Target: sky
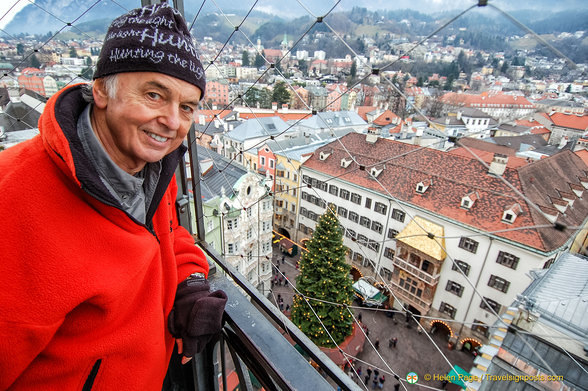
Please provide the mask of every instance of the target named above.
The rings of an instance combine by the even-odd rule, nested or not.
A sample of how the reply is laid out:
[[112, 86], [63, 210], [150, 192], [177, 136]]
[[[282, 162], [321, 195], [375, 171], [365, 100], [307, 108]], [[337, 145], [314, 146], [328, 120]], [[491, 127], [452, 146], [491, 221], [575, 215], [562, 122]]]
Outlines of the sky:
[[30, 3], [28, 0], [2, 0], [0, 3], [0, 29], [3, 29], [12, 19], [16, 13]]

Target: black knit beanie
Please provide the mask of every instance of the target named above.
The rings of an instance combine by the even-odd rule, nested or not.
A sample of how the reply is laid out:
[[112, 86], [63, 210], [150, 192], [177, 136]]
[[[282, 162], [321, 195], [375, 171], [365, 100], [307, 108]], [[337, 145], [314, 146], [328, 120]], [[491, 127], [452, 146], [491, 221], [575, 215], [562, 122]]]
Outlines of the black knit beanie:
[[180, 12], [165, 3], [161, 3], [131, 10], [113, 21], [108, 30], [98, 60], [93, 78], [95, 79], [122, 72], [159, 72], [185, 81], [199, 88], [204, 96], [206, 84], [205, 73], [186, 23]]

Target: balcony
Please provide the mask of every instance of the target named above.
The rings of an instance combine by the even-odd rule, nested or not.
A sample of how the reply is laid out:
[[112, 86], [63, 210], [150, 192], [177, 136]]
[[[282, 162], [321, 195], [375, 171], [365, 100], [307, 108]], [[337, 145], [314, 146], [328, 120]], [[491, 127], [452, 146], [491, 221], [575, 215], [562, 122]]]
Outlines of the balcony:
[[274, 208], [274, 212], [276, 215], [280, 215], [283, 216], [287, 215], [288, 211], [288, 209], [283, 207], [276, 207]]
[[429, 284], [430, 285], [436, 285], [439, 281], [440, 275], [432, 276], [429, 274], [412, 265], [400, 257], [396, 256], [393, 261], [394, 265], [408, 272]]
[[395, 296], [402, 298], [408, 302], [412, 304], [420, 310], [422, 314], [426, 314], [428, 310], [431, 305], [431, 303], [426, 302], [417, 296], [413, 294], [399, 286], [396, 282], [392, 281], [389, 283], [394, 286], [395, 290], [394, 291]]

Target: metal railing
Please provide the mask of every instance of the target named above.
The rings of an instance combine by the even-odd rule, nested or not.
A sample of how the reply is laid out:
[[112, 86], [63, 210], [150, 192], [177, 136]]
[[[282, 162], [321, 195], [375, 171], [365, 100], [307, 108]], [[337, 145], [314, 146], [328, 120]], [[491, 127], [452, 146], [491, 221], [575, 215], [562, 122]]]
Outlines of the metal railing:
[[[212, 289], [222, 289], [227, 293], [228, 301], [225, 310], [223, 327], [219, 339], [210, 343], [205, 350], [194, 358], [191, 365], [181, 365], [177, 353], [171, 361], [163, 391], [185, 390], [190, 391], [219, 390], [228, 391], [228, 375], [233, 371], [237, 374], [240, 390], [255, 390], [252, 377], [266, 390], [332, 390], [335, 384], [345, 390], [360, 390], [359, 386], [355, 383], [277, 308], [205, 241], [204, 233], [203, 213], [199, 179], [200, 175], [195, 137], [195, 130], [193, 126], [187, 137], [195, 213], [192, 219], [188, 205], [190, 187], [187, 182], [186, 168], [182, 163], [177, 172], [178, 189], [177, 209], [180, 221], [190, 232], [195, 232], [196, 242], [212, 261], [209, 279]], [[311, 359], [318, 370], [309, 363]], [[227, 351], [232, 360], [227, 360]], [[287, 334], [291, 342], [282, 334]], [[298, 350], [304, 351], [306, 358]]]
[[434, 285], [438, 283], [440, 278], [440, 275], [433, 276], [427, 273], [412, 265], [409, 262], [397, 256], [394, 259], [393, 264], [405, 270], [424, 281], [431, 285]]

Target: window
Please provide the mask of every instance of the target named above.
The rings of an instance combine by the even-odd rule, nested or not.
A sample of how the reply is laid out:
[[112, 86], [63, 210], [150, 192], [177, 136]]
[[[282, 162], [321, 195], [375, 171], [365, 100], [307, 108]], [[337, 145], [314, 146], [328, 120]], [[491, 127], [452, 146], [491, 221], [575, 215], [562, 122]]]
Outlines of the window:
[[455, 260], [455, 262], [452, 266], [452, 270], [457, 271], [458, 271], [458, 266], [459, 268], [467, 277], [469, 275], [470, 267], [470, 265], [465, 262], [459, 260]]
[[207, 232], [209, 232], [213, 230], [214, 228], [214, 224], [213, 220], [208, 220], [207, 225]]
[[368, 238], [366, 236], [359, 234], [357, 237], [357, 239], [358, 243], [363, 244], [361, 245], [367, 246], [368, 242]]
[[[485, 299], [481, 301], [480, 306], [481, 308], [485, 310], [490, 311], [491, 309], [498, 314], [500, 313], [501, 305], [498, 303], [486, 297], [483, 298]], [[487, 302], [488, 304], [485, 303]]]
[[399, 280], [399, 286], [410, 292], [420, 298], [422, 294], [422, 290], [418, 287], [418, 281], [413, 279], [407, 276], [406, 280], [402, 279]]
[[474, 319], [473, 323], [471, 327], [474, 332], [477, 332], [482, 334], [487, 337], [489, 336], [489, 330], [488, 326], [486, 326], [484, 322], [480, 321], [481, 320]]
[[350, 192], [349, 191], [344, 189], [340, 189], [339, 196], [344, 199], [347, 200], [349, 200], [350, 196]]
[[247, 239], [251, 239], [253, 231], [250, 227], [247, 231]]
[[381, 268], [381, 274], [383, 278], [389, 281], [390, 281], [392, 276], [392, 272], [389, 269], [385, 268]]
[[246, 213], [247, 211], [247, 217], [252, 217], [252, 208], [248, 207], [250, 208], [247, 208]]
[[510, 268], [516, 270], [519, 261], [519, 257], [517, 257], [511, 254], [506, 252], [500, 251], [498, 256], [496, 262], [502, 265]]
[[395, 252], [391, 248], [387, 247], [386, 247], [384, 251], [384, 255], [385, 257], [393, 260]]
[[446, 291], [448, 291], [455, 294], [460, 297], [462, 296], [464, 288], [463, 286], [457, 283], [452, 281], [448, 281], [446, 287]]
[[365, 202], [365, 206], [366, 208], [371, 209], [372, 200], [370, 198], [366, 197]]
[[351, 202], [352, 202], [359, 205], [361, 204], [361, 196], [355, 193], [351, 193]]
[[371, 222], [372, 221], [368, 218], [364, 216], [363, 215], [360, 219], [359, 224], [364, 227], [369, 228], [370, 228]]
[[260, 165], [264, 166], [265, 164], [265, 158], [266, 157], [262, 156], [260, 158]]
[[402, 211], [398, 209], [393, 209], [392, 216], [392, 218], [401, 222], [404, 222], [405, 218], [405, 213]]
[[398, 231], [393, 229], [389, 229], [388, 232], [388, 233], [387, 237], [391, 239], [396, 237], [399, 233]]
[[292, 213], [296, 213], [296, 206], [295, 204], [291, 204], [291, 211]]
[[470, 252], [475, 253], [477, 252], [478, 244], [480, 244], [476, 241], [472, 239], [464, 237], [463, 236], [460, 240], [459, 247], [465, 250]]
[[380, 243], [376, 241], [369, 239], [368, 240], [368, 245], [367, 247], [372, 250], [378, 252], [380, 247]]
[[236, 229], [238, 226], [238, 219], [236, 218], [234, 219], [227, 219], [227, 229], [232, 230], [232, 229]]
[[382, 233], [383, 227], [381, 223], [374, 221], [373, 220], [371, 227], [372, 230], [379, 233]]
[[387, 210], [387, 206], [386, 205], [382, 203], [376, 202], [374, 207], [374, 211], [375, 211], [381, 214], [385, 215]]
[[337, 211], [339, 216], [345, 218], [347, 218], [347, 209], [346, 209], [342, 207], [338, 207], [338, 209]]
[[269, 166], [270, 168], [274, 168], [274, 161], [273, 159], [269, 159]]
[[348, 217], [349, 215], [349, 220], [351, 220], [353, 222], [357, 223], [359, 219], [359, 215], [357, 213], [350, 211]]
[[263, 221], [262, 224], [262, 231], [265, 232], [269, 230], [270, 230], [271, 226], [271, 222], [267, 221]]
[[330, 185], [329, 188], [329, 193], [336, 196], [338, 195], [338, 188], [336, 186], [332, 185]]
[[236, 252], [235, 245], [232, 243], [228, 243], [227, 246], [227, 254], [234, 254]]
[[491, 275], [489, 280], [488, 285], [489, 286], [498, 290], [502, 292], [506, 293], [510, 284], [508, 281], [500, 277], [493, 275]]
[[456, 309], [452, 306], [444, 302], [441, 302], [440, 309], [439, 309], [441, 313], [448, 315], [450, 318], [454, 319], [455, 317]]
[[345, 233], [345, 234], [348, 238], [355, 239], [356, 237], [356, 232], [352, 230], [348, 229], [347, 229]]

